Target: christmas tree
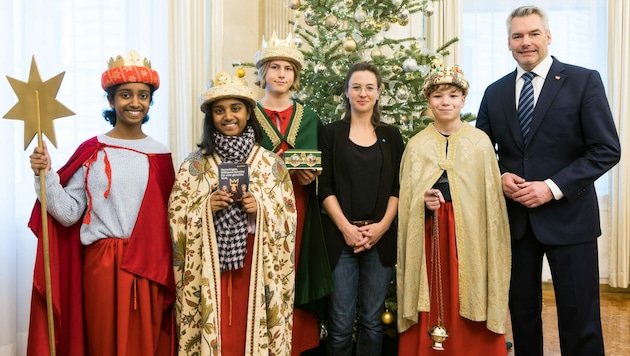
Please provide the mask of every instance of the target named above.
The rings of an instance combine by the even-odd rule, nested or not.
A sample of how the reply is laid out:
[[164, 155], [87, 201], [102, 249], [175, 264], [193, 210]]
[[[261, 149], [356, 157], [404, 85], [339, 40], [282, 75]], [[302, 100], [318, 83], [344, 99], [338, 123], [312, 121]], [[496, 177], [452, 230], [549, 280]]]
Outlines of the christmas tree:
[[345, 75], [352, 65], [361, 61], [367, 61], [376, 65], [382, 73], [384, 87], [380, 100], [384, 121], [399, 127], [406, 141], [417, 132], [424, 128], [431, 119], [425, 99], [420, 92], [432, 63], [440, 62], [448, 53], [447, 48], [459, 39], [455, 38], [432, 51], [424, 47], [424, 39], [415, 37], [393, 38], [387, 34], [393, 26], [408, 26], [411, 14], [420, 13], [430, 17], [433, 13], [433, 3], [439, 0], [289, 0], [288, 6], [295, 11], [294, 36], [293, 41], [303, 52], [306, 63], [300, 78], [300, 91], [295, 94], [295, 98], [313, 109], [325, 123], [340, 119], [343, 114], [343, 84]]

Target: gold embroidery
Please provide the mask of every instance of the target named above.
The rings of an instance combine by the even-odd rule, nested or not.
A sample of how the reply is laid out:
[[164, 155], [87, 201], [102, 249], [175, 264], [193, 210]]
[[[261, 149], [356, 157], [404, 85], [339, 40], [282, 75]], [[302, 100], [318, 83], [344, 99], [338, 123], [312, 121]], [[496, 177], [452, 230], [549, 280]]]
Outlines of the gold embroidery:
[[275, 151], [282, 142], [282, 138], [279, 134], [278, 130], [274, 127], [268, 119], [263, 109], [261, 109], [257, 106], [255, 111], [256, 117], [264, 133], [268, 136], [271, 141], [272, 145], [272, 151]]
[[304, 109], [303, 105], [296, 102], [295, 101], [294, 106], [295, 106], [294, 113], [292, 120], [288, 129], [288, 132], [286, 136], [286, 140], [291, 147], [296, 147], [296, 142], [299, 131], [303, 117]]

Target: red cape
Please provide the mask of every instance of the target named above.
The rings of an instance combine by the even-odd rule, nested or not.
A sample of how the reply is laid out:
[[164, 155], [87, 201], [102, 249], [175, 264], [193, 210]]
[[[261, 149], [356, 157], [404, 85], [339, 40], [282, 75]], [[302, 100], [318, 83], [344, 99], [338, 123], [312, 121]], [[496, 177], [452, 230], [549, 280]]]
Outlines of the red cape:
[[[161, 285], [167, 296], [164, 307], [164, 317], [162, 327], [169, 335], [173, 335], [173, 304], [175, 290], [172, 263], [172, 248], [167, 216], [167, 203], [175, 178], [174, 171], [170, 154], [148, 154], [150, 166], [147, 187], [122, 265], [125, 270], [153, 281]], [[84, 328], [82, 288], [83, 253], [79, 235], [82, 218], [72, 226], [64, 227], [48, 215], [48, 232], [51, 281], [55, 328], [56, 354], [61, 355], [81, 356], [86, 355]], [[37, 252], [34, 271], [27, 355], [32, 356], [50, 356], [46, 304], [46, 287], [44, 269], [42, 229], [41, 205], [37, 200], [28, 225], [38, 238]], [[61, 184], [65, 186], [74, 173], [96, 152], [106, 146], [93, 137], [79, 146], [68, 162], [58, 171]]]

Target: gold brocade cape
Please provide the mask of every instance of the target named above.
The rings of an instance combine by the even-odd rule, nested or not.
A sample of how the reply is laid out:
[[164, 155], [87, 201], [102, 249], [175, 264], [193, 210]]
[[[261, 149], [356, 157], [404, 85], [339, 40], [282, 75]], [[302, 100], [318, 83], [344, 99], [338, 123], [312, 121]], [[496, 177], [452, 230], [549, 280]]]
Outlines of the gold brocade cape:
[[[192, 153], [181, 165], [169, 202], [169, 219], [173, 241], [173, 250], [176, 289], [175, 314], [177, 329], [179, 355], [221, 355], [221, 318], [226, 316], [220, 315], [221, 305], [221, 276], [217, 244], [209, 197], [218, 187], [218, 155], [204, 156], [199, 150]], [[289, 173], [281, 159], [273, 153], [255, 145], [248, 159], [250, 179], [249, 190], [256, 199], [258, 209], [256, 217], [254, 250], [246, 252], [253, 254], [250, 281], [247, 320], [246, 355], [290, 355], [294, 293], [294, 251], [296, 220], [295, 200]]]
[[493, 146], [485, 133], [464, 122], [461, 128], [448, 138], [439, 133], [432, 124], [410, 139], [405, 149], [401, 164], [398, 218], [397, 294], [398, 312], [398, 331], [402, 332], [418, 322], [418, 312], [428, 312], [430, 307], [425, 246], [425, 213], [424, 192], [431, 188], [445, 169], [447, 173], [454, 212], [458, 260], [459, 312], [462, 317], [475, 321], [486, 321], [487, 329], [500, 334], [505, 334], [511, 266], [511, 247], [507, 212], [496, 155]]

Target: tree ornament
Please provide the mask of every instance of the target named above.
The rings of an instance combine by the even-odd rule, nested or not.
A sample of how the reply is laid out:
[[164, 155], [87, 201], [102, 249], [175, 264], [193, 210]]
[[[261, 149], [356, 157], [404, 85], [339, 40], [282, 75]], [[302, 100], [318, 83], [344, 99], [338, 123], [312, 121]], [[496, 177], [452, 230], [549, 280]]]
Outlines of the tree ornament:
[[413, 58], [408, 58], [403, 62], [402, 66], [406, 73], [407, 72], [413, 72], [417, 70], [418, 69], [418, 65], [416, 60]]
[[357, 8], [354, 15], [354, 19], [359, 23], [363, 23], [366, 20], [367, 16], [368, 16], [366, 11], [359, 7], [360, 8]]
[[314, 70], [315, 74], [324, 74], [327, 70], [326, 66], [324, 65], [325, 64], [319, 63], [314, 66]]
[[333, 29], [337, 27], [338, 25], [338, 21], [337, 17], [333, 14], [331, 13], [326, 17], [324, 22], [327, 27], [331, 29]]
[[396, 92], [396, 98], [400, 101], [406, 101], [409, 97], [409, 92], [406, 86], [402, 85], [404, 86], [399, 87]]
[[391, 18], [391, 22], [394, 23], [398, 23], [399, 20], [397, 14], [393, 14]]
[[376, 25], [376, 21], [373, 17], [369, 16], [371, 17], [366, 18], [365, 23], [364, 25], [368, 28], [370, 29], [374, 29]]
[[423, 11], [425, 15], [430, 17], [431, 16], [434, 14], [434, 8], [430, 5], [426, 5], [426, 6]]
[[304, 21], [306, 25], [310, 26], [314, 26], [316, 23], [316, 21], [312, 19], [308, 18], [305, 18]]
[[379, 57], [383, 55], [382, 51], [378, 48], [374, 48], [370, 53], [370, 54], [372, 58], [377, 57]]
[[392, 0], [392, 4], [397, 8], [401, 6], [403, 1], [404, 0]]
[[382, 322], [387, 325], [389, 325], [393, 323], [394, 319], [394, 314], [388, 310], [386, 310], [386, 311], [382, 313]]
[[242, 68], [238, 68], [236, 72], [237, 77], [241, 78], [245, 77], [246, 73], [246, 71]]
[[382, 29], [382, 23], [377, 21], [375, 25], [375, 29], [378, 31], [381, 31]]
[[405, 8], [403, 8], [398, 12], [398, 16], [399, 20], [408, 20], [410, 15], [409, 10]]
[[391, 27], [391, 23], [388, 21], [383, 21], [382, 24], [382, 30], [383, 32], [387, 32]]
[[345, 50], [348, 52], [352, 52], [356, 49], [357, 45], [356, 41], [353, 38], [349, 37], [344, 40], [343, 45], [344, 50]]
[[304, 18], [307, 19], [313, 19], [315, 15], [315, 14], [314, 10], [310, 7], [304, 11]]
[[288, 7], [293, 10], [297, 10], [301, 5], [301, 4], [300, 0], [289, 0], [288, 3]]
[[301, 37], [294, 37], [293, 40], [294, 45], [298, 48], [301, 48], [303, 44], [303, 41]]
[[409, 24], [409, 19], [404, 19], [406, 20], [399, 19], [398, 23], [402, 26], [405, 26]]
[[353, 4], [353, 0], [344, 0], [344, 4], [349, 7], [350, 6], [354, 5]]

